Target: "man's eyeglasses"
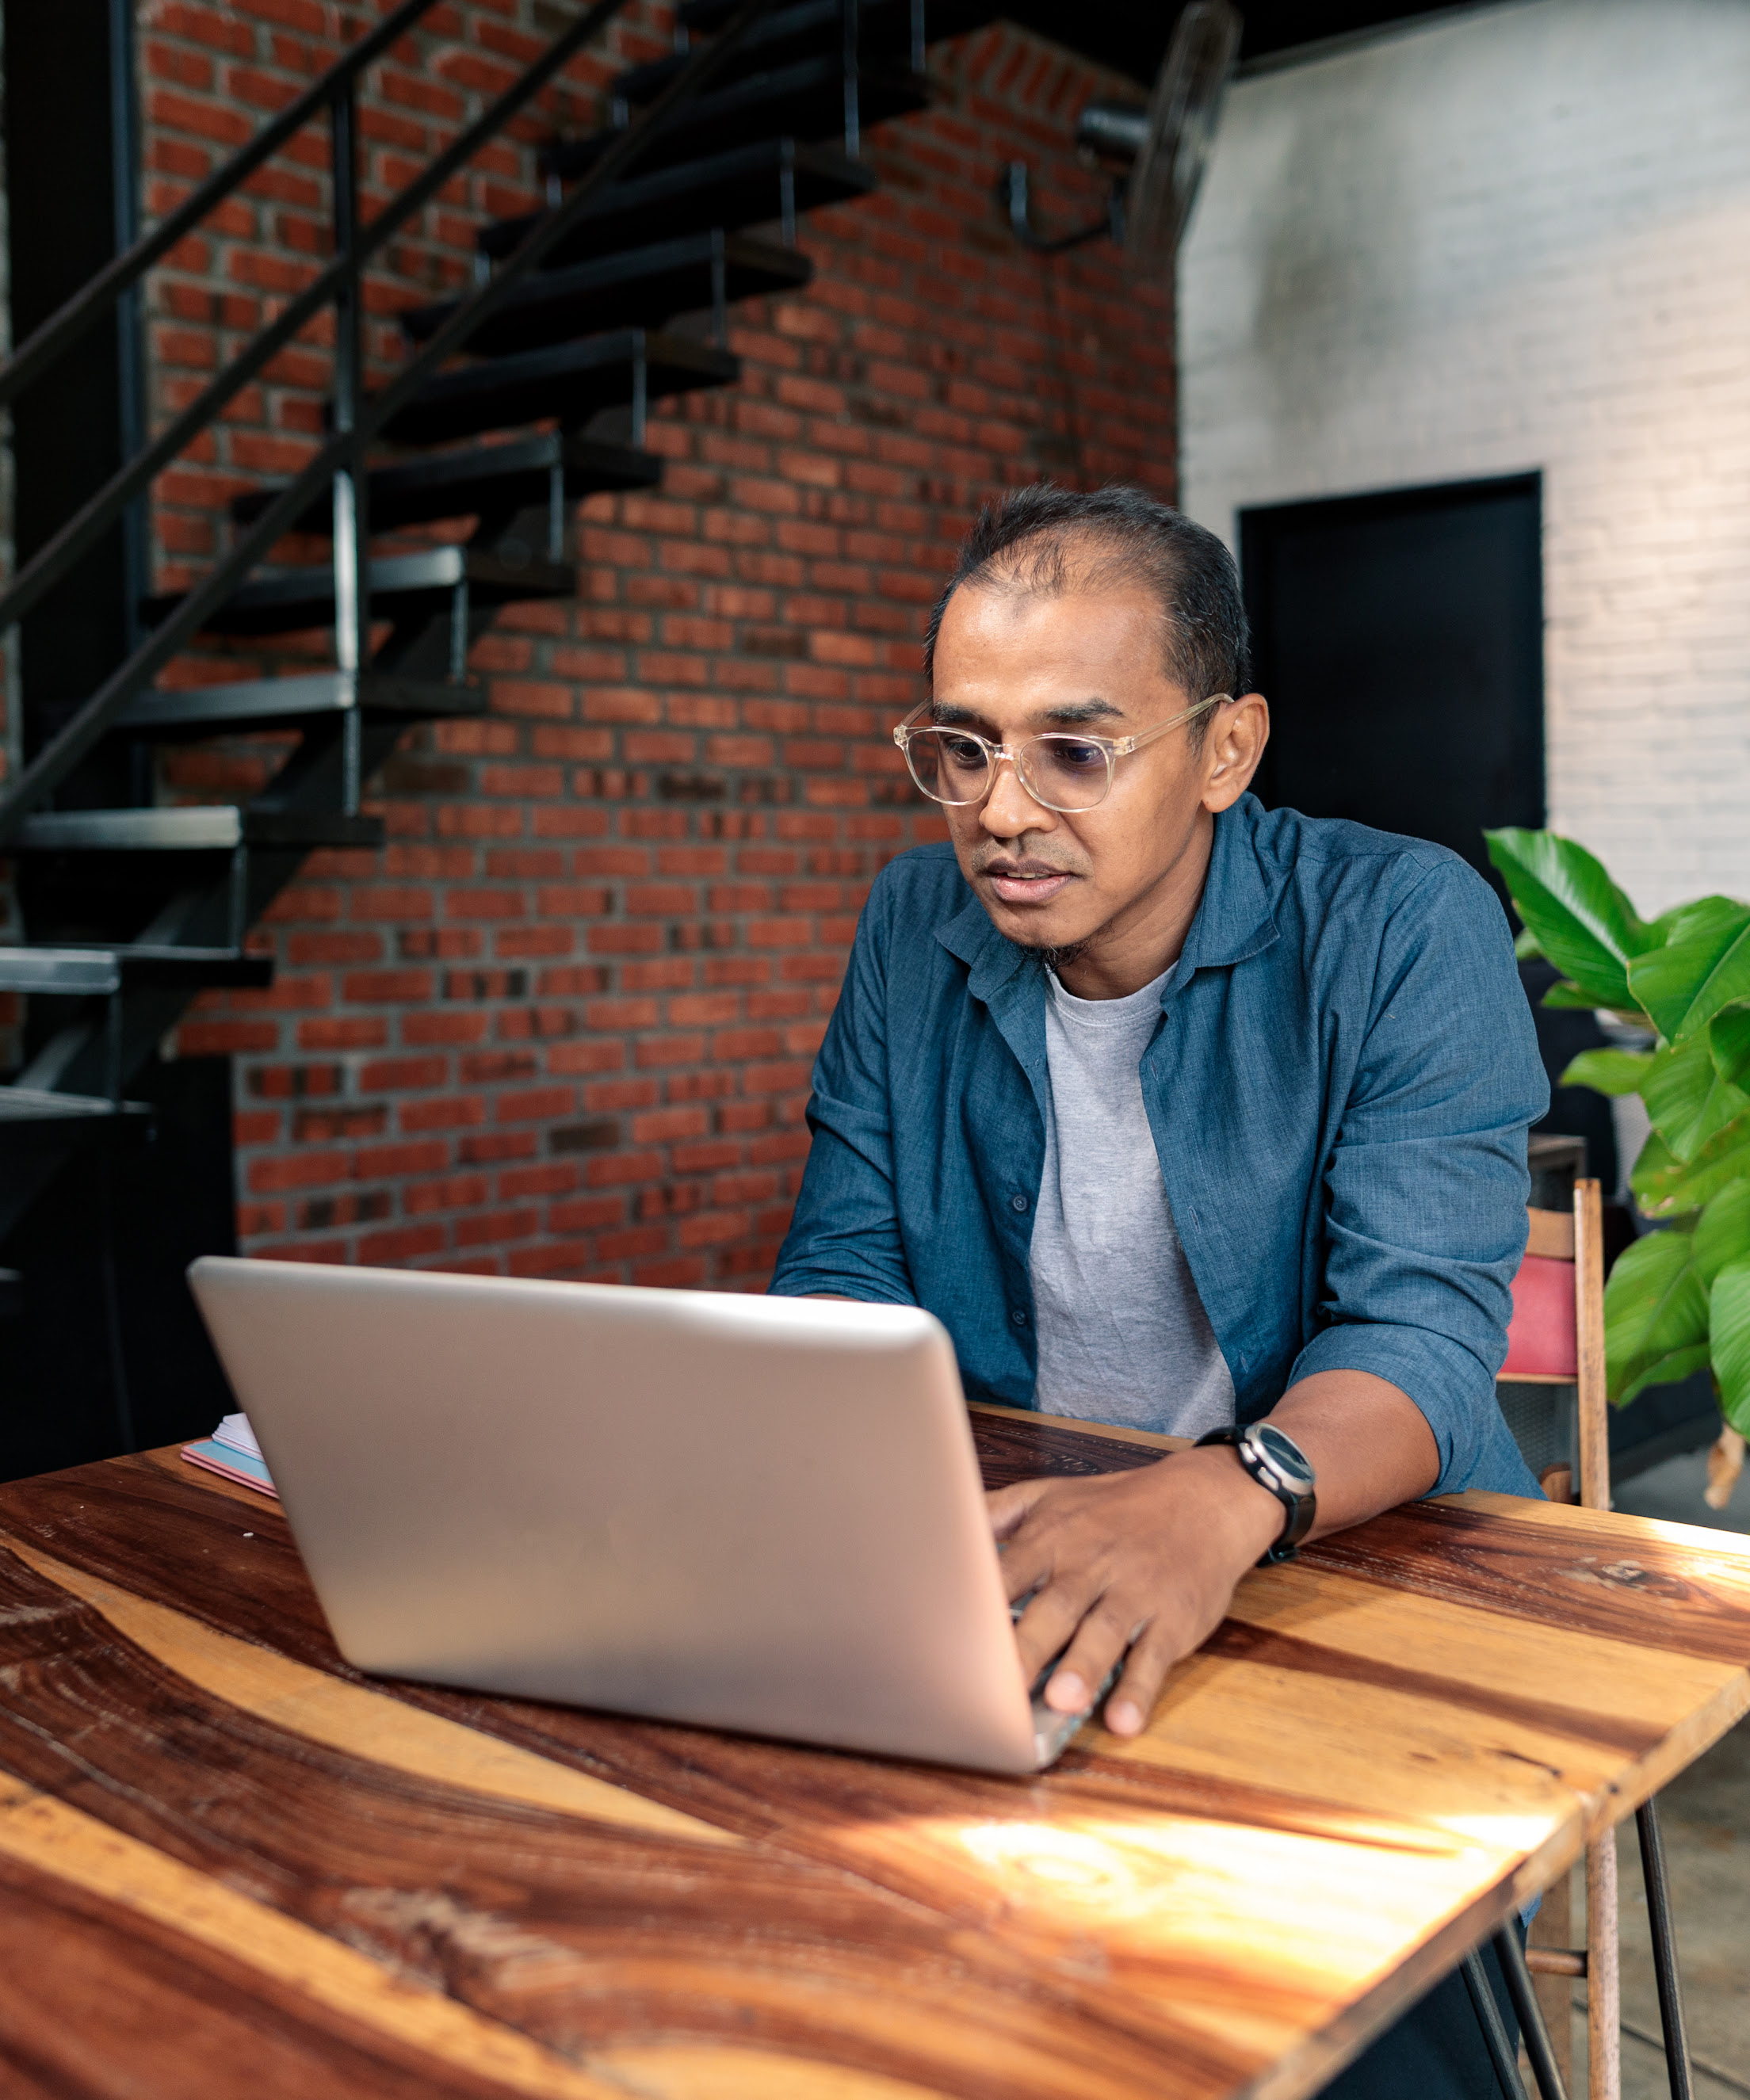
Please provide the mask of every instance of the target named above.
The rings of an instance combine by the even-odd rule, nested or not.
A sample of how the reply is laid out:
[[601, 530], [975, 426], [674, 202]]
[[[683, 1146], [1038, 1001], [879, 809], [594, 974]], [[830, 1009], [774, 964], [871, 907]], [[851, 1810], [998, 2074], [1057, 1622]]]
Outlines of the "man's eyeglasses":
[[980, 803], [992, 792], [999, 761], [1010, 760], [1023, 788], [1036, 802], [1059, 813], [1079, 813], [1098, 806], [1111, 791], [1116, 761], [1230, 699], [1226, 693], [1209, 696], [1196, 705], [1136, 735], [1115, 739], [1075, 731], [1045, 733], [1014, 746], [998, 745], [966, 729], [915, 724], [931, 704], [925, 700], [892, 733], [917, 785], [929, 798], [952, 807]]

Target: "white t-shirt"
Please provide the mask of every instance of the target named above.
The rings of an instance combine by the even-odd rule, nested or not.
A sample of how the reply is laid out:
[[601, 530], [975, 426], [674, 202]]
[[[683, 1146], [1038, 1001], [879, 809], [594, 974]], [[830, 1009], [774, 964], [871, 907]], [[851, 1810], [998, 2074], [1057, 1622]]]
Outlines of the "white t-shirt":
[[1151, 983], [1122, 999], [1091, 1001], [1074, 997], [1049, 970], [1046, 1031], [1050, 1090], [1044, 1167], [1029, 1254], [1038, 1356], [1036, 1404], [1041, 1411], [1167, 1433], [1194, 1436], [1235, 1420], [1235, 1389], [1179, 1242], [1142, 1097], [1139, 1064], [1159, 1026], [1170, 968]]

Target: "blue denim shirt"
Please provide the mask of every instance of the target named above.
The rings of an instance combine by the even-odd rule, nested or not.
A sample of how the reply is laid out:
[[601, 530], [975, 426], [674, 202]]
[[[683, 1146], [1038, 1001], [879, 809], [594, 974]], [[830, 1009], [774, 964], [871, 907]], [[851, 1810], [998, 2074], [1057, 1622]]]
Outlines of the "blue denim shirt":
[[[1174, 1219], [1246, 1421], [1264, 1415], [1296, 1380], [1322, 1370], [1363, 1370], [1400, 1387], [1425, 1414], [1439, 1448], [1438, 1493], [1472, 1486], [1536, 1493], [1495, 1400], [1514, 1277], [1527, 1238], [1526, 1127], [1546, 1110], [1548, 1092], [1503, 911], [1486, 884], [1452, 853], [1423, 842], [1262, 806], [1249, 794], [1217, 819], [1206, 885], [1141, 1070], [1145, 1102]], [[923, 1305], [953, 1338], [968, 1397], [1031, 1407], [1036, 1364], [1027, 1250], [1042, 1172], [1048, 1088], [1043, 965], [998, 933], [943, 845], [902, 855], [875, 882], [813, 1077], [811, 1155], [771, 1290]]]

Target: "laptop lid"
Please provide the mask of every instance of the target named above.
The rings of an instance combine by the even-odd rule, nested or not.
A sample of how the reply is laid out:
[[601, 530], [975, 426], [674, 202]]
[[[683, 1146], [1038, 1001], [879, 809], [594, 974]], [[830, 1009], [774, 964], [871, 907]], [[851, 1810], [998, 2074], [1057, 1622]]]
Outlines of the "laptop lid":
[[203, 1257], [189, 1278], [225, 1370], [255, 1432], [338, 1646], [350, 1663], [373, 1672], [997, 1771], [1035, 1770], [1043, 1758], [1014, 1639], [952, 1345], [938, 1321], [919, 1308]]

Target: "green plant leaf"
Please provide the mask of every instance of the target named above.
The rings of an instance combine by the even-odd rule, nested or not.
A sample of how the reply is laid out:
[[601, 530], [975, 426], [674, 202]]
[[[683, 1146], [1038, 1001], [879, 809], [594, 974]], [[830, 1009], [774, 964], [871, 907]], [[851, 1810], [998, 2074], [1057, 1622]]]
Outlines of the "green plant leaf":
[[[1598, 1003], [1594, 998], [1571, 982], [1559, 981], [1551, 986], [1539, 1004], [1545, 1008], [1559, 1010], [1580, 1010], [1592, 1012], [1597, 1009]], [[1637, 1008], [1637, 1018], [1640, 1017]]]
[[1519, 915], [1545, 956], [1598, 1007], [1628, 1009], [1637, 1004], [1627, 976], [1628, 960], [1644, 949], [1652, 937], [1598, 861], [1575, 842], [1549, 832], [1507, 828], [1484, 832], [1491, 860], [1506, 883]]
[[1653, 1055], [1606, 1048], [1586, 1051], [1577, 1055], [1563, 1070], [1558, 1083], [1561, 1086], [1585, 1086], [1607, 1096], [1618, 1096], [1639, 1092], [1655, 1061]]
[[1676, 913], [1664, 945], [1635, 955], [1628, 964], [1628, 980], [1635, 1000], [1651, 1015], [1665, 1039], [1677, 1044], [1698, 1032], [1726, 1008], [1750, 995], [1750, 907], [1717, 895], [1702, 899]]
[[1709, 1026], [1709, 1042], [1715, 1066], [1722, 1078], [1741, 1087], [1750, 1086], [1750, 1007], [1739, 1006], [1729, 1008], [1716, 1016]]
[[1672, 1218], [1699, 1210], [1729, 1184], [1750, 1173], [1750, 1117], [1741, 1117], [1709, 1139], [1689, 1162], [1678, 1161], [1657, 1130], [1648, 1137], [1630, 1177], [1630, 1187], [1642, 1211], [1649, 1217]]
[[1523, 928], [1515, 939], [1514, 948], [1516, 957], [1521, 960], [1542, 960], [1542, 951], [1535, 936], [1528, 928]]
[[1709, 1344], [1703, 1343], [1679, 1350], [1639, 1368], [1619, 1393], [1611, 1395], [1612, 1405], [1624, 1408], [1649, 1387], [1676, 1383], [1708, 1366], [1710, 1360]]
[[1708, 1301], [1712, 1365], [1726, 1419], [1741, 1433], [1750, 1433], [1750, 1260], [1730, 1263], [1715, 1277]]
[[1649, 1233], [1637, 1240], [1618, 1258], [1606, 1287], [1604, 1305], [1609, 1394], [1620, 1405], [1629, 1392], [1648, 1382], [1652, 1368], [1677, 1354], [1705, 1346], [1708, 1336], [1708, 1299], [1691, 1262], [1692, 1243], [1690, 1234], [1675, 1231]]
[[1697, 1037], [1677, 1048], [1657, 1052], [1650, 1061], [1641, 1089], [1652, 1126], [1661, 1133], [1676, 1160], [1687, 1163], [1710, 1137], [1750, 1110], [1750, 1096], [1717, 1075], [1705, 1039]]
[[1720, 1270], [1730, 1263], [1750, 1258], [1750, 1180], [1734, 1181], [1711, 1199], [1700, 1217], [1693, 1236], [1692, 1261], [1704, 1287], [1710, 1290]]

